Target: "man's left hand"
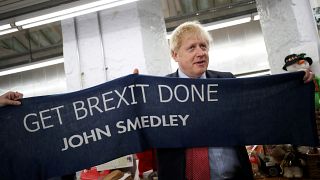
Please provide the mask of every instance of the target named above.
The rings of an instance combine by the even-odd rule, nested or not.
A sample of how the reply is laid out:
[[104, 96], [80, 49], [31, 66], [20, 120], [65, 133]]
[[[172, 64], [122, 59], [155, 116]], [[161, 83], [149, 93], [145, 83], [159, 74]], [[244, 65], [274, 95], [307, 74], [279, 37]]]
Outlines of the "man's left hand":
[[305, 74], [303, 78], [304, 83], [308, 83], [308, 82], [312, 81], [315, 76], [313, 72], [310, 70], [308, 69], [304, 69], [306, 70], [302, 70], [306, 73]]

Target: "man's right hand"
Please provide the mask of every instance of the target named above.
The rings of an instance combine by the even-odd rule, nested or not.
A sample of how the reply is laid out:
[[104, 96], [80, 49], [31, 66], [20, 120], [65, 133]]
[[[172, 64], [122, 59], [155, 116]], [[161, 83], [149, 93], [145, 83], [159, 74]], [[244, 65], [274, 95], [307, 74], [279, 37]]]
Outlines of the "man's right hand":
[[19, 105], [22, 103], [18, 100], [22, 99], [23, 95], [22, 93], [9, 91], [9, 92], [6, 93], [0, 96], [0, 106], [7, 105]]
[[136, 67], [133, 71], [133, 74], [139, 74], [139, 71]]

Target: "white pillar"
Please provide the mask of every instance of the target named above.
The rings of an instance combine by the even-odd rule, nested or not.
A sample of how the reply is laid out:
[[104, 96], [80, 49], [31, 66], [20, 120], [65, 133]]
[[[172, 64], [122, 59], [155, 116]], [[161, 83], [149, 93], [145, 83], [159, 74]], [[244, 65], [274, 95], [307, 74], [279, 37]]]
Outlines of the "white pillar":
[[68, 90], [72, 91], [77, 90], [84, 88], [93, 86], [106, 81], [106, 77], [105, 64], [102, 44], [98, 20], [97, 13], [92, 13], [87, 15], [78, 17], [73, 19], [69, 19], [62, 22], [63, 37], [65, 66], [66, 77]]
[[314, 19], [309, 1], [305, 0], [257, 0], [257, 7], [260, 18], [261, 27], [266, 45], [270, 67], [273, 74], [285, 72], [282, 69], [284, 62], [284, 58], [288, 55], [294, 53], [301, 53], [303, 52], [313, 59], [312, 69], [316, 74], [320, 75], [319, 54], [319, 38], [317, 28]]
[[134, 68], [139, 68], [141, 74], [158, 75], [164, 75], [171, 72], [169, 49], [166, 37], [165, 25], [160, 2], [159, 0], [140, 0], [140, 1], [90, 14], [62, 21], [65, 65], [67, 84], [69, 91], [73, 91], [92, 86], [132, 73]]

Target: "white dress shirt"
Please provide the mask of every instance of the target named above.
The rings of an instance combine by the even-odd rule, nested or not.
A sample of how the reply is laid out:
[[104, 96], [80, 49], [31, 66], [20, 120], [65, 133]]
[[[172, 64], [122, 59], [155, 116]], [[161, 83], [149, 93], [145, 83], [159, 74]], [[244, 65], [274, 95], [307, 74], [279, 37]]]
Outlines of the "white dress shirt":
[[[220, 180], [229, 179], [234, 177], [234, 171], [235, 173], [237, 167], [240, 167], [240, 163], [235, 150], [233, 147], [209, 147], [208, 150], [209, 155], [210, 175], [210, 179], [213, 180]], [[179, 77], [184, 78], [190, 78], [185, 74], [179, 69], [178, 68], [178, 73]], [[198, 78], [205, 79], [206, 79], [206, 74], [204, 73]]]

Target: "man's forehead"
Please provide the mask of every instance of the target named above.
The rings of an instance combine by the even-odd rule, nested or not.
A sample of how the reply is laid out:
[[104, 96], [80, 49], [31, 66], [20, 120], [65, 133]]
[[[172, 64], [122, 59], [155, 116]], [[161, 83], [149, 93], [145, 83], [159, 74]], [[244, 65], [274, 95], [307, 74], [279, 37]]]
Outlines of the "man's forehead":
[[182, 35], [182, 40], [194, 40], [207, 41], [205, 37], [201, 36], [201, 34], [199, 33], [189, 33], [185, 34], [183, 37]]

